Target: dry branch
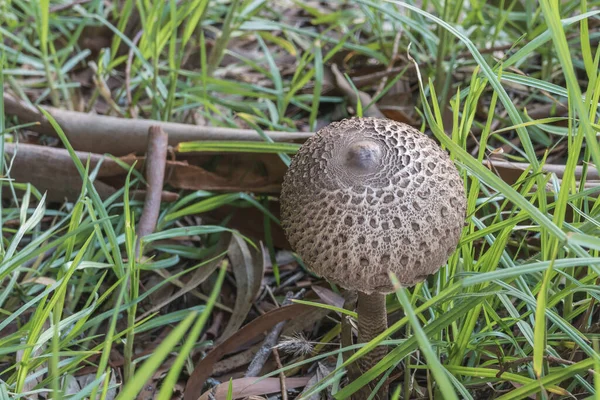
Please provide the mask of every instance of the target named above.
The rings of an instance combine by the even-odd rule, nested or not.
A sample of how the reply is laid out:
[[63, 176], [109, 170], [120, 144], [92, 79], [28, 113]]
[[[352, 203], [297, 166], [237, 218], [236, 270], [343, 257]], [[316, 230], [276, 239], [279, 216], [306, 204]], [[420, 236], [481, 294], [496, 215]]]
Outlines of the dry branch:
[[[57, 201], [64, 201], [65, 199], [76, 200], [80, 195], [83, 182], [67, 150], [44, 146], [25, 144], [17, 144], [5, 143], [5, 155], [8, 159], [8, 164], [12, 163], [8, 176], [15, 181], [21, 183], [30, 183], [42, 193], [47, 192], [47, 199]], [[91, 172], [104, 157], [102, 155], [83, 152], [76, 152], [78, 158], [85, 164], [90, 160], [90, 170]], [[107, 198], [117, 190], [111, 186], [97, 180], [93, 183], [101, 198]], [[104, 159], [102, 167], [106, 170], [123, 171], [113, 160]], [[3, 191], [3, 195], [8, 195], [10, 191]]]
[[[82, 180], [67, 150], [60, 148], [22, 143], [18, 144], [5, 143], [5, 156], [9, 165], [13, 164], [7, 176], [17, 183], [30, 183], [42, 193], [47, 192], [47, 199], [54, 201], [76, 201], [81, 192]], [[231, 174], [221, 175], [184, 161], [171, 161], [166, 161], [166, 171], [165, 184], [177, 189], [194, 190], [204, 190], [220, 192], [231, 192], [244, 191], [258, 193], [279, 193], [283, 172], [270, 166], [268, 176], [262, 176], [250, 169], [251, 161], [242, 161], [236, 166], [241, 172], [233, 176]], [[94, 184], [101, 198], [106, 199], [124, 184], [127, 170], [112, 159], [101, 154], [77, 151], [77, 156], [85, 165], [90, 158], [90, 173], [102, 159]], [[145, 157], [126, 156], [119, 159], [127, 165], [136, 164], [136, 169], [140, 169], [145, 162]], [[179, 199], [176, 193], [163, 191], [161, 195], [162, 202], [171, 202]], [[145, 190], [132, 189], [131, 198], [144, 199]], [[3, 197], [12, 195], [10, 191], [3, 191]]]
[[160, 126], [153, 126], [149, 128], [148, 136], [146, 162], [146, 178], [148, 190], [146, 195], [143, 210], [137, 228], [136, 253], [136, 257], [140, 255], [140, 240], [145, 236], [154, 232], [160, 211], [161, 199], [161, 195], [164, 182], [165, 171], [168, 147], [168, 135], [164, 132]]
[[[47, 200], [60, 202], [77, 200], [80, 195], [83, 182], [80, 175], [67, 150], [53, 147], [20, 143], [19, 144], [5, 143], [5, 156], [11, 167], [7, 174], [14, 183], [29, 183], [42, 193], [47, 193]], [[102, 162], [97, 175], [93, 183], [101, 199], [105, 199], [116, 192], [119, 187], [103, 181], [116, 179], [121, 180], [128, 172], [112, 159], [99, 154], [77, 151], [76, 155], [85, 166], [89, 158], [90, 164], [90, 172], [94, 170], [98, 163]], [[162, 202], [172, 202], [178, 199], [178, 194], [172, 192], [164, 191], [160, 193]], [[142, 199], [146, 196], [146, 190], [131, 190], [131, 198]], [[137, 159], [134, 158], [121, 159], [130, 165]], [[3, 197], [11, 196], [11, 191], [3, 191]]]
[[[174, 146], [182, 142], [202, 140], [259, 141], [263, 140], [255, 130], [200, 126], [178, 123], [141, 119], [130, 119], [68, 111], [50, 107], [44, 107], [56, 120], [64, 131], [73, 147], [77, 150], [99, 153], [108, 153], [119, 156], [134, 153], [141, 153], [145, 151], [146, 136], [150, 126], [157, 125], [169, 134], [169, 145]], [[47, 135], [57, 136], [54, 129], [38, 110], [7, 94], [4, 94], [5, 111], [7, 115], [16, 116], [23, 123], [39, 122], [39, 125], [28, 128]], [[314, 134], [311, 132], [289, 132], [265, 131], [265, 134], [275, 141], [303, 141]]]

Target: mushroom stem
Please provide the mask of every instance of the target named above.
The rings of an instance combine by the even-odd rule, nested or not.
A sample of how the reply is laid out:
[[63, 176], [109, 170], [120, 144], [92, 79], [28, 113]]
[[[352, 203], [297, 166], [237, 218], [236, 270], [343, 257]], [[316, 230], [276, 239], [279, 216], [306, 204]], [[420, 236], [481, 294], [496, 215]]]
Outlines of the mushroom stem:
[[[368, 343], [388, 328], [387, 322], [386, 299], [385, 295], [377, 293], [368, 294], [359, 292], [357, 304], [358, 322], [358, 343]], [[369, 370], [381, 360], [387, 353], [387, 348], [384, 346], [377, 346], [377, 347], [357, 361], [363, 373]], [[388, 390], [387, 386], [383, 385], [379, 391], [378, 396], [379, 399], [386, 399]]]

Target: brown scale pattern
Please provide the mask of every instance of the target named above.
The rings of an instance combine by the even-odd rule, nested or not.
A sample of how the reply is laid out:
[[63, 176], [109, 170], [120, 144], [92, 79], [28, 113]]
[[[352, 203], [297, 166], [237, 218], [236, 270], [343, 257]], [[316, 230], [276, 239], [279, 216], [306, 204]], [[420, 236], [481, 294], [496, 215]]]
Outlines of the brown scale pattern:
[[449, 156], [430, 138], [408, 125], [384, 119], [368, 118], [354, 118], [332, 123], [319, 131], [304, 144], [293, 159], [282, 186], [281, 201], [282, 224], [291, 245], [313, 272], [347, 289], [358, 290], [368, 294], [373, 292], [388, 293], [393, 291], [387, 271], [394, 272], [404, 286], [412, 286], [434, 273], [444, 264], [457, 245], [464, 221], [466, 208], [466, 198], [462, 181]]

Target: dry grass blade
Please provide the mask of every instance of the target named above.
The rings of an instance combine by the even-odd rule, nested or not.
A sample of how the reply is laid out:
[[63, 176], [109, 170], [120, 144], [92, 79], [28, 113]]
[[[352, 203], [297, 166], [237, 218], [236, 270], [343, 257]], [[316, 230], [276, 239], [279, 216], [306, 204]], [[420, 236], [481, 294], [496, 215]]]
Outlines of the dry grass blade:
[[236, 281], [236, 299], [233, 311], [225, 328], [219, 337], [217, 343], [221, 343], [238, 330], [246, 319], [249, 311], [260, 288], [264, 271], [264, 252], [250, 248], [246, 242], [236, 235], [231, 235], [231, 240], [228, 249], [228, 257], [230, 261]]

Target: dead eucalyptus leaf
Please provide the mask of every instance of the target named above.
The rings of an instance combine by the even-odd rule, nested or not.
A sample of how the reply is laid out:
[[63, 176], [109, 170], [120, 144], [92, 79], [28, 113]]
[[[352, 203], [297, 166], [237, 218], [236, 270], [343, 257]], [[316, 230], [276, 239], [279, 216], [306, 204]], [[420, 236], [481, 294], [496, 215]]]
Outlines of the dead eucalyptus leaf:
[[232, 235], [228, 249], [228, 255], [236, 282], [236, 299], [232, 314], [223, 332], [215, 343], [221, 343], [229, 337], [240, 328], [245, 320], [247, 315], [260, 288], [265, 266], [264, 265], [264, 251], [257, 251], [249, 247], [246, 241], [236, 235]]
[[360, 98], [360, 102], [363, 109], [363, 116], [367, 117], [384, 118], [384, 116], [378, 108], [376, 104], [372, 104], [369, 108], [365, 109], [364, 108], [371, 103], [372, 99], [370, 95], [364, 92], [360, 91], [355, 92], [355, 91], [346, 79], [344, 75], [335, 64], [332, 64], [331, 70], [335, 76], [336, 84], [338, 88], [347, 98], [348, 104], [355, 108], [357, 107], [358, 101]]
[[[319, 321], [326, 317], [331, 311], [320, 307], [310, 306], [311, 310], [305, 314], [302, 318], [293, 318], [287, 323], [282, 332], [282, 335], [289, 336], [295, 333], [306, 330], [306, 329], [314, 326]], [[357, 295], [356, 291], [345, 291], [341, 294], [345, 301], [347, 300], [351, 302], [356, 301]]]
[[[335, 367], [321, 362], [317, 362], [317, 366], [316, 370], [313, 375], [307, 383], [303, 391], [299, 397], [301, 397], [310, 390], [318, 384], [327, 376], [334, 371]], [[303, 398], [309, 400], [318, 400], [332, 398], [330, 394], [330, 387], [328, 390], [315, 393], [308, 397]]]
[[327, 304], [340, 308], [343, 308], [345, 300], [345, 298], [329, 289], [319, 286], [313, 285], [312, 288], [313, 290], [319, 297], [322, 300]]
[[189, 378], [186, 385], [184, 400], [196, 400], [200, 395], [204, 384], [207, 378], [211, 376], [215, 364], [225, 355], [239, 349], [246, 344], [255, 340], [255, 338], [262, 335], [276, 324], [282, 321], [302, 319], [309, 313], [313, 311], [314, 307], [298, 304], [294, 304], [287, 306], [283, 306], [272, 310], [258, 317], [237, 331], [227, 339], [212, 349], [196, 366]]
[[[235, 399], [251, 396], [258, 396], [273, 393], [281, 392], [281, 384], [279, 378], [267, 378], [260, 380], [260, 378], [240, 378], [232, 380], [231, 384], [232, 388], [232, 398]], [[198, 398], [198, 400], [213, 400], [211, 399], [222, 400], [227, 399], [230, 382], [225, 382], [218, 385]], [[309, 379], [308, 377], [298, 377], [294, 378], [285, 378], [285, 384], [287, 389], [291, 389], [305, 386]]]

